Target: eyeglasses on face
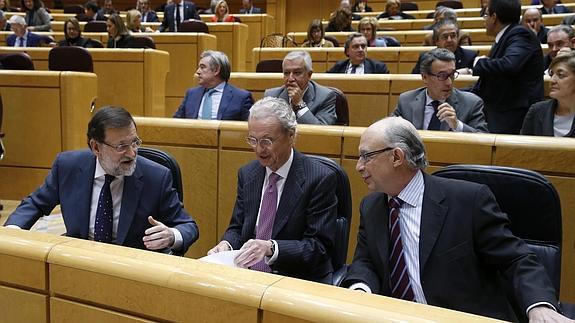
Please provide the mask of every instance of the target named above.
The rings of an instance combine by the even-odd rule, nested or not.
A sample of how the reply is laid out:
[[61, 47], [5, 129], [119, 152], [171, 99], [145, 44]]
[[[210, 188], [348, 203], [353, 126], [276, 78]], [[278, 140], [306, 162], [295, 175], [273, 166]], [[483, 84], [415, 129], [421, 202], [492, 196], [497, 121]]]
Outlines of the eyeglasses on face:
[[104, 141], [100, 142], [110, 147], [115, 149], [117, 152], [122, 153], [127, 152], [128, 148], [137, 149], [141, 146], [143, 142], [140, 138], [136, 138], [135, 140], [128, 144], [124, 144], [114, 145], [109, 144]]
[[455, 70], [454, 70], [450, 73], [444, 72], [440, 72], [436, 74], [430, 72], [427, 74], [437, 77], [438, 80], [443, 81], [447, 80], [449, 78], [452, 80], [457, 79], [458, 75], [459, 77], [459, 72], [458, 72]]
[[251, 136], [247, 136], [249, 137], [246, 137], [246, 141], [252, 148], [256, 148], [258, 145], [263, 148], [268, 148], [272, 146], [272, 144], [278, 139], [261, 138], [259, 139]]
[[363, 163], [367, 163], [372, 160], [375, 156], [384, 152], [394, 149], [394, 147], [387, 147], [385, 148], [368, 152], [364, 152], [359, 154], [359, 161], [362, 161]]

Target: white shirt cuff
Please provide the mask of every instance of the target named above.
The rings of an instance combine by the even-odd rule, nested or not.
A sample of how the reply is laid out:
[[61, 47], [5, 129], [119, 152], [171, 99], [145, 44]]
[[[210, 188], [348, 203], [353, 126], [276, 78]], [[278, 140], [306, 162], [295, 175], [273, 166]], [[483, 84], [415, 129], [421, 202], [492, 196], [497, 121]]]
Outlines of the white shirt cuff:
[[297, 118], [299, 118], [303, 116], [303, 115], [309, 111], [310, 111], [308, 107], [306, 107], [308, 106], [304, 107], [297, 111], [296, 116], [297, 114]]
[[227, 244], [228, 248], [230, 251], [233, 250], [234, 250], [230, 243], [227, 241], [225, 240], [221, 240]]
[[20, 229], [22, 228], [16, 225], [8, 225], [4, 227], [9, 228]]
[[367, 284], [359, 282], [360, 283], [355, 283], [350, 286], [349, 289], [354, 290], [360, 290], [364, 292], [369, 293], [371, 294], [372, 292], [370, 288]]
[[274, 245], [274, 254], [270, 257], [265, 257], [265, 263], [270, 266], [274, 264], [278, 257], [279, 253], [279, 247], [276, 241], [275, 240], [271, 240], [271, 241]]
[[174, 236], [174, 242], [171, 248], [171, 249], [175, 250], [179, 250], [183, 243], [183, 238], [181, 233], [175, 228], [168, 228], [173, 232]]
[[463, 124], [459, 119], [457, 125], [456, 129], [453, 130], [457, 132], [462, 132], [463, 130]]
[[529, 311], [534, 308], [538, 306], [545, 306], [550, 308], [554, 310], [555, 311], [557, 311], [557, 309], [551, 304], [547, 302], [538, 302], [531, 305], [527, 308], [526, 313], [527, 317], [529, 315]]

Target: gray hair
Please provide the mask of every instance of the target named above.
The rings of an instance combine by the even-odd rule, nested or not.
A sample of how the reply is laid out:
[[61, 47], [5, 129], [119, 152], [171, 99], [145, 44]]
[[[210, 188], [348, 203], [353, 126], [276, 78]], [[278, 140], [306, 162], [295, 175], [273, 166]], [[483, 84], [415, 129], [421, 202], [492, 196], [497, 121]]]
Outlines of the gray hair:
[[219, 67], [220, 73], [220, 78], [226, 82], [229, 80], [231, 72], [231, 66], [228, 57], [223, 52], [210, 50], [206, 50], [200, 55], [200, 59], [208, 57], [210, 58], [209, 63], [210, 69], [213, 71]]
[[443, 19], [441, 20], [446, 19], [457, 20], [457, 12], [453, 9], [448, 7], [442, 6], [440, 6], [436, 8], [434, 15], [434, 18], [436, 21], [439, 16], [443, 15]]
[[249, 120], [258, 119], [262, 119], [272, 117], [276, 119], [282, 126], [287, 133], [295, 133], [297, 124], [295, 113], [288, 103], [288, 102], [283, 99], [274, 97], [265, 97], [255, 102], [250, 111]]
[[298, 51], [294, 51], [290, 52], [284, 57], [283, 62], [287, 61], [285, 60], [290, 60], [301, 59], [303, 60], [306, 71], [313, 71], [312, 62], [312, 60], [310, 55], [307, 51], [303, 51], [299, 50]]
[[[358, 32], [353, 32], [348, 35], [344, 44], [344, 52], [346, 53], [350, 46], [352, 41], [356, 38], [363, 37], [365, 38], [366, 37], [362, 34]], [[366, 40], [367, 42], [367, 39]]]
[[422, 74], [430, 74], [432, 67], [432, 63], [437, 60], [442, 60], [440, 61], [448, 62], [452, 61], [455, 62], [455, 58], [454, 54], [450, 51], [446, 49], [442, 48], [436, 48], [424, 54], [420, 65], [420, 69]]
[[571, 40], [575, 35], [574, 29], [571, 26], [567, 25], [557, 25], [551, 28], [550, 28], [547, 34], [548, 35], [552, 33], [563, 32], [568, 35], [569, 40]]
[[425, 147], [421, 138], [417, 130], [411, 123], [400, 117], [388, 117], [377, 122], [385, 126], [381, 128], [381, 138], [389, 147], [401, 149], [404, 153], [409, 166], [413, 169], [424, 169], [428, 164], [426, 157]]
[[452, 25], [455, 27], [458, 37], [459, 35], [459, 27], [457, 21], [452, 19], [444, 19], [434, 24], [432, 28], [433, 32], [432, 37], [434, 43], [436, 43], [440, 36], [439, 31], [442, 27], [450, 25]]

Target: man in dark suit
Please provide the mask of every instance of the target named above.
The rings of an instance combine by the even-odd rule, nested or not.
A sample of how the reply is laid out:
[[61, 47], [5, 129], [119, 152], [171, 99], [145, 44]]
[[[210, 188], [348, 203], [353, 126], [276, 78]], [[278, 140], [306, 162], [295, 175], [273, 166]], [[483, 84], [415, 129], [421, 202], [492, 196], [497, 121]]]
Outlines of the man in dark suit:
[[543, 56], [541, 46], [533, 32], [518, 24], [521, 11], [521, 5], [519, 0], [491, 0], [487, 8], [485, 18], [485, 22], [487, 34], [496, 37], [496, 43], [492, 46], [489, 56], [478, 59], [473, 68], [473, 76], [479, 76], [479, 80], [474, 87], [473, 92], [483, 99], [485, 106], [484, 112], [486, 116], [490, 133], [519, 134], [527, 110], [534, 103], [543, 99], [544, 94], [543, 81]]
[[141, 21], [144, 22], [159, 22], [159, 19], [155, 11], [151, 10], [150, 7], [149, 0], [138, 0], [137, 5], [137, 9], [141, 12], [142, 16]]
[[[477, 52], [462, 48], [459, 44], [459, 29], [457, 21], [445, 18], [433, 25], [432, 42], [439, 48], [444, 48], [449, 50], [455, 54], [455, 62], [456, 68], [460, 74], [470, 74]], [[412, 71], [412, 74], [421, 74], [420, 65], [425, 53], [422, 53], [419, 57], [418, 61]]]
[[196, 72], [198, 79], [199, 86], [188, 90], [185, 97], [177, 111], [173, 114], [175, 118], [184, 118], [214, 120], [236, 120], [240, 121], [247, 120], [249, 114], [249, 110], [253, 104], [253, 99], [250, 92], [242, 89], [237, 88], [228, 83], [231, 70], [231, 66], [227, 56], [221, 52], [208, 50], [202, 53], [198, 68]]
[[258, 160], [243, 166], [238, 173], [237, 197], [230, 224], [222, 239], [208, 254], [231, 250], [241, 250], [235, 259], [236, 266], [320, 282], [331, 283], [333, 269], [331, 261], [335, 238], [337, 198], [335, 194], [336, 174], [330, 169], [293, 149], [297, 125], [294, 112], [283, 99], [267, 97], [255, 103], [250, 112], [248, 123], [248, 142], [253, 148]]
[[543, 6], [539, 8], [542, 14], [558, 14], [571, 13], [571, 11], [566, 7], [562, 5], [558, 5], [556, 0], [540, 0], [543, 5]]
[[524, 11], [521, 20], [522, 25], [531, 30], [536, 35], [538, 39], [541, 44], [547, 44], [547, 34], [549, 30], [543, 23], [543, 19], [540, 11], [536, 8], [529, 8]]
[[552, 284], [545, 270], [524, 242], [511, 233], [507, 216], [501, 212], [493, 195], [486, 186], [464, 181], [434, 177], [422, 171], [427, 165], [423, 142], [412, 124], [401, 118], [391, 117], [379, 121], [372, 125], [362, 134], [359, 146], [360, 155], [356, 168], [372, 193], [364, 198], [360, 207], [361, 217], [354, 258], [342, 286], [406, 300], [512, 321], [516, 320], [506, 295], [506, 286], [512, 286], [512, 295], [531, 322], [544, 322], [543, 316], [556, 318], [560, 321], [569, 321], [553, 310], [559, 306]]
[[101, 13], [97, 3], [93, 1], [89, 1], [84, 4], [85, 13], [83, 14], [79, 14], [75, 17], [80, 21], [87, 21], [85, 22], [94, 21], [105, 21], [107, 20], [107, 16]]
[[164, 32], [168, 31], [173, 32], [177, 32], [180, 24], [183, 21], [191, 19], [200, 20], [200, 18], [196, 10], [194, 3], [186, 1], [180, 0], [175, 0], [166, 6], [164, 11], [164, 15], [162, 23], [158, 29], [160, 32]]
[[14, 33], [10, 35], [6, 38], [6, 42], [7, 46], [16, 47], [39, 47], [42, 42], [42, 37], [39, 35], [31, 32], [27, 30], [27, 24], [25, 20], [22, 16], [13, 15], [8, 21], [11, 29]]
[[349, 59], [345, 60], [339, 61], [330, 69], [326, 72], [329, 73], [361, 74], [388, 74], [389, 72], [385, 63], [372, 60], [367, 57], [367, 41], [363, 34], [355, 32], [348, 36], [344, 45], [344, 52]]
[[551, 62], [557, 55], [560, 50], [565, 47], [573, 49], [575, 48], [575, 33], [572, 27], [568, 25], [557, 25], [550, 29], [547, 35], [548, 52], [545, 56], [544, 61], [544, 67], [546, 71], [546, 74], [548, 74], [548, 69]]
[[421, 67], [421, 75], [426, 87], [405, 92], [400, 95], [397, 107], [393, 113], [394, 116], [399, 116], [411, 122], [417, 129], [465, 132], [487, 132], [487, 126], [483, 112], [483, 101], [476, 95], [453, 88], [453, 82], [458, 73], [455, 68], [455, 56], [451, 51], [441, 48], [437, 48], [424, 55]]
[[183, 254], [198, 237], [198, 229], [194, 221], [182, 207], [176, 191], [172, 186], [172, 176], [169, 169], [136, 154], [141, 142], [137, 135], [136, 126], [130, 114], [125, 109], [116, 107], [104, 107], [94, 114], [88, 126], [88, 143], [91, 150], [68, 151], [59, 154], [43, 185], [24, 200], [8, 218], [5, 225], [29, 230], [41, 216], [50, 214], [56, 205], [60, 204], [67, 236], [121, 245], [135, 248], [162, 251]]
[[254, 7], [251, 0], [242, 0], [242, 6], [239, 13], [242, 14], [260, 14], [262, 13], [262, 9], [260, 8]]
[[311, 56], [305, 51], [292, 51], [285, 56], [282, 65], [284, 77], [284, 86], [273, 88], [265, 90], [264, 96], [268, 96], [277, 97], [285, 100], [289, 103], [296, 115], [298, 124], [333, 124], [337, 121], [335, 105], [336, 101], [336, 96], [335, 92], [310, 80], [313, 73]]

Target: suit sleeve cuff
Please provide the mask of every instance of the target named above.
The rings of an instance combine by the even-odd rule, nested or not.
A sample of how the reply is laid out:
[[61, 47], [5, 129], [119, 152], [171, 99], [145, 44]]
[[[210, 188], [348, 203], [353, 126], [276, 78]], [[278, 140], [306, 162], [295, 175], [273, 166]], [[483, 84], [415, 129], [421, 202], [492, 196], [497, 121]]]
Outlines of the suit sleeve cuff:
[[178, 229], [174, 228], [170, 228], [174, 235], [174, 242], [171, 248], [171, 249], [175, 250], [179, 250], [182, 247], [183, 243], [183, 239], [182, 235]]
[[271, 241], [274, 245], [274, 254], [270, 257], [265, 257], [265, 263], [269, 266], [273, 265], [277, 259], [279, 254], [279, 247], [276, 241], [275, 240], [271, 240]]
[[11, 224], [13, 225], [8, 225], [4, 226], [7, 228], [20, 229], [22, 228], [17, 225]]
[[309, 111], [310, 111], [308, 107], [306, 106], [298, 110], [296, 114], [297, 118], [301, 118], [303, 115]]
[[228, 248], [230, 251], [234, 250], [230, 243], [226, 240], [222, 240], [222, 242], [225, 242], [227, 244]]
[[463, 122], [460, 121], [462, 120], [458, 120], [457, 126], [455, 130], [457, 132], [462, 132], [464, 127]]
[[550, 308], [557, 312], [557, 309], [551, 304], [547, 302], [538, 302], [531, 305], [527, 308], [526, 313], [527, 317], [529, 315], [529, 311], [534, 308], [540, 306], [545, 306]]
[[359, 282], [357, 283], [355, 283], [350, 286], [349, 285], [349, 289], [354, 290], [358, 290], [371, 294], [372, 292], [370, 288], [367, 284]]

